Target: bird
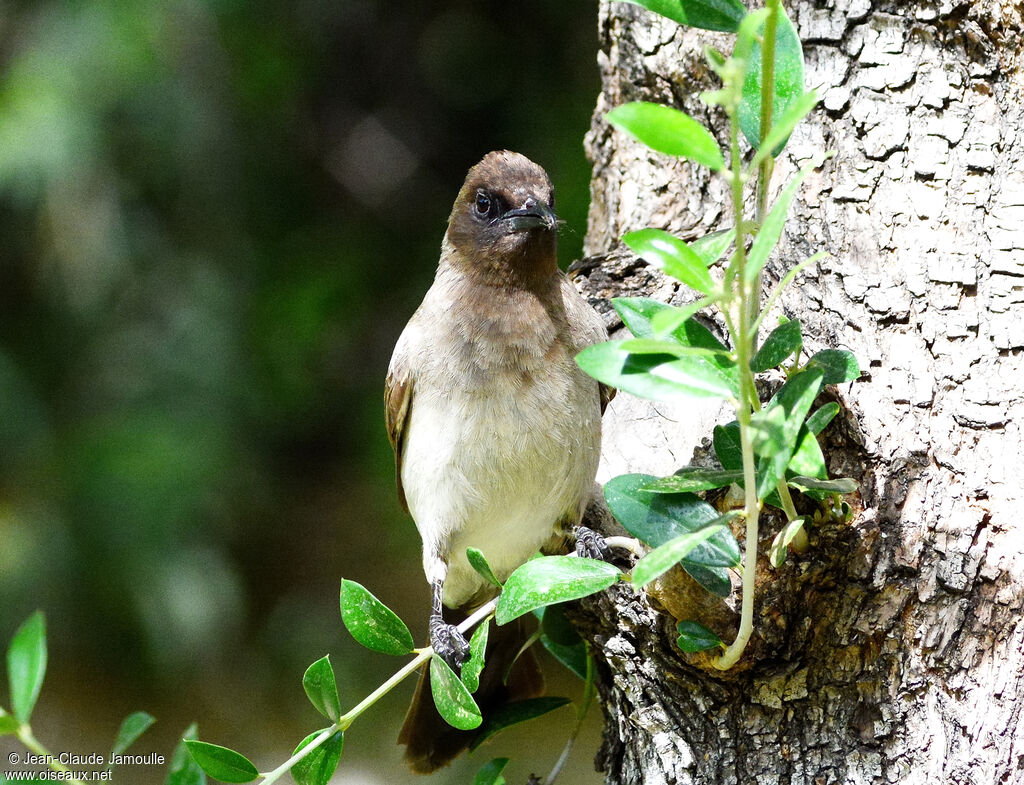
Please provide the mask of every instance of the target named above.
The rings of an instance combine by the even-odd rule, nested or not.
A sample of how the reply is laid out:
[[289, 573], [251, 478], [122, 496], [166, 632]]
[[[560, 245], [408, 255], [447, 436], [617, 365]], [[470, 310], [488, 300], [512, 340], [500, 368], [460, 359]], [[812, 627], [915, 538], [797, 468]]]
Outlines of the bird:
[[[593, 490], [600, 454], [602, 413], [615, 391], [583, 373], [574, 358], [585, 347], [608, 339], [604, 322], [557, 265], [557, 226], [554, 189], [545, 169], [521, 154], [503, 150], [489, 153], [468, 172], [450, 213], [434, 281], [396, 343], [385, 383], [386, 425], [395, 460], [398, 498], [412, 517], [422, 539], [423, 569], [431, 590], [430, 639], [434, 650], [458, 673], [470, 648], [455, 624], [495, 595], [497, 589], [469, 565], [466, 548], [479, 548], [501, 582], [536, 553], [562, 553], [577, 534], [577, 549], [602, 550], [590, 531], [579, 525]], [[485, 715], [504, 703], [542, 693], [543, 679], [531, 650], [516, 658], [528, 634], [518, 622], [491, 630], [487, 661], [475, 699]], [[424, 670], [398, 740], [406, 745], [405, 760], [414, 772], [428, 773], [448, 763], [471, 743], [474, 734], [447, 726], [434, 708]]]

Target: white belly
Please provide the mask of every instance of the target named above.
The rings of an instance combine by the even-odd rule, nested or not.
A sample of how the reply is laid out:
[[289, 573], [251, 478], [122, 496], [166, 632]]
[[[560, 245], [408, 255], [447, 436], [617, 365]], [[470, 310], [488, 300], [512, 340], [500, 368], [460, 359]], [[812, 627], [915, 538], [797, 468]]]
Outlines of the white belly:
[[429, 581], [444, 577], [444, 602], [450, 606], [462, 605], [486, 585], [464, 559], [467, 546], [480, 549], [502, 581], [547, 542], [559, 522], [577, 523], [591, 489], [600, 453], [600, 411], [596, 384], [572, 366], [571, 380], [561, 386], [526, 381], [517, 389], [510, 379], [498, 378], [470, 393], [464, 390], [442, 392], [423, 385], [416, 388], [403, 453], [402, 480], [409, 508], [424, 541], [424, 568]]

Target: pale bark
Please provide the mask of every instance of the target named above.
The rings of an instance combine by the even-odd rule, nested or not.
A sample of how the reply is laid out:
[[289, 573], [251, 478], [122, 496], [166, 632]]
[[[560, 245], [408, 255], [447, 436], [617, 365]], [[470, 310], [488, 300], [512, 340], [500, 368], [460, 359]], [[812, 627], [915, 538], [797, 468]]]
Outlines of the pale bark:
[[[755, 638], [739, 667], [723, 675], [674, 647], [674, 616], [702, 619], [729, 640], [735, 629], [734, 611], [676, 579], [654, 600], [625, 586], [582, 608], [579, 622], [595, 644], [607, 725], [598, 763], [609, 783], [1024, 783], [1024, 466], [1024, 110], [1022, 106], [1022, 4], [1006, 2], [924, 3], [822, 0], [786, 3], [805, 44], [809, 86], [818, 86], [823, 103], [794, 135], [776, 170], [774, 192], [799, 166], [829, 148], [837, 154], [804, 182], [765, 284], [770, 287], [794, 263], [820, 249], [833, 255], [802, 275], [781, 301], [779, 312], [803, 322], [809, 350], [838, 346], [855, 352], [866, 372], [861, 381], [828, 391], [845, 409], [821, 437], [833, 474], [860, 480], [853, 520], [811, 528], [811, 549], [774, 571], [761, 561]], [[683, 108], [722, 133], [722, 116], [701, 104], [696, 95], [714, 84], [700, 51], [709, 41], [727, 50], [728, 37], [680, 27], [634, 6], [601, 0], [600, 15], [602, 89], [587, 144], [595, 168], [589, 228], [578, 283], [616, 327], [608, 296], [642, 294], [676, 302], [685, 293], [630, 255], [617, 240], [628, 230], [652, 225], [692, 237], [729, 225], [724, 184], [697, 166], [653, 153], [604, 122], [605, 111], [628, 100], [653, 100]], [[625, 471], [668, 473], [686, 462], [718, 412], [637, 403], [621, 393], [609, 421], [603, 478]], [[765, 551], [778, 522], [765, 521], [761, 546]]]

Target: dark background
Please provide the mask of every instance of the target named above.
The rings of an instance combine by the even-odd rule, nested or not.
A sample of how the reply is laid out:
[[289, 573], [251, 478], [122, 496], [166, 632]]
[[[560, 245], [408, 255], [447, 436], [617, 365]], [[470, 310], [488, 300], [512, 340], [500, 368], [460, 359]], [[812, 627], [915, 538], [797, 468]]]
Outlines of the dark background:
[[[431, 280], [448, 211], [467, 169], [490, 149], [517, 149], [547, 167], [558, 190], [563, 265], [580, 253], [590, 172], [581, 146], [598, 88], [595, 5], [539, 0], [427, 3], [374, 0], [299, 0], [290, 4], [234, 0], [98, 0], [94, 2], [7, 2], [0, 13], [0, 644], [37, 607], [47, 613], [50, 666], [33, 727], [52, 751], [107, 752], [122, 716], [142, 708], [159, 718], [136, 751], [169, 754], [182, 730], [196, 719], [203, 739], [239, 748], [266, 771], [283, 761], [298, 741], [321, 724], [299, 684], [306, 666], [329, 651], [338, 675], [343, 706], [351, 706], [401, 664], [401, 660], [363, 652], [342, 629], [337, 607], [339, 577], [361, 581], [399, 612], [423, 641], [427, 600], [416, 532], [397, 504], [382, 409], [383, 378], [394, 342]], [[407, 782], [394, 739], [412, 686], [410, 681], [353, 726], [336, 782]], [[492, 756], [511, 755], [510, 784], [550, 767], [572, 722], [565, 708], [530, 736], [506, 734], [434, 782], [466, 782]], [[598, 782], [590, 763], [596, 743], [592, 726], [561, 782]], [[118, 782], [160, 783], [164, 770], [139, 767], [116, 773]], [[577, 696], [579, 683], [556, 679], [553, 692]]]

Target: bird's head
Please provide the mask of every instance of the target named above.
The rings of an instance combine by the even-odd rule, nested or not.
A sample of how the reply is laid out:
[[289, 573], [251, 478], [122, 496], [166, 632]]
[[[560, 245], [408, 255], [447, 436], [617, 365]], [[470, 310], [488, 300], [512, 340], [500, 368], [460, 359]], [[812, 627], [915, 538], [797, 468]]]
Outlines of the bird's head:
[[491, 152], [470, 170], [455, 202], [448, 224], [447, 238], [461, 264], [496, 284], [528, 284], [539, 276], [547, 278], [557, 270], [557, 220], [554, 210], [554, 189], [544, 169], [521, 154], [507, 151]]

